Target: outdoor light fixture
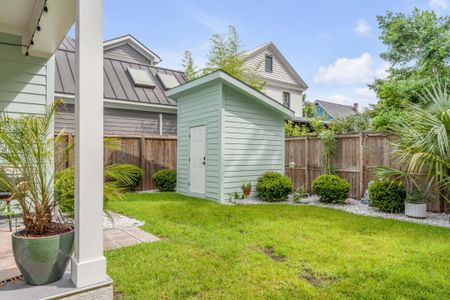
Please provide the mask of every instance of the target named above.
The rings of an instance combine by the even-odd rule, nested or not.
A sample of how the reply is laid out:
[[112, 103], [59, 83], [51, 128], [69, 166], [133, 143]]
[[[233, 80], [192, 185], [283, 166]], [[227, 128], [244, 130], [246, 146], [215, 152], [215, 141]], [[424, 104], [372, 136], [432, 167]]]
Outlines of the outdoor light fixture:
[[294, 160], [293, 162], [293, 158], [291, 155], [291, 162], [289, 164], [290, 169], [291, 168], [295, 168], [296, 166], [296, 164]]

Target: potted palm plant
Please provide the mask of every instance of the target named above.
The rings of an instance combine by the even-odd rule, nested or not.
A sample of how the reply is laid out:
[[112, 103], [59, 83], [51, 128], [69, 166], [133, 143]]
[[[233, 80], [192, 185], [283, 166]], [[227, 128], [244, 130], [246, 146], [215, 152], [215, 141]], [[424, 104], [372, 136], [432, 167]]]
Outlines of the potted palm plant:
[[243, 181], [241, 185], [241, 188], [243, 193], [246, 198], [250, 196], [252, 188], [251, 183], [252, 182], [247, 181]]
[[[392, 143], [393, 149], [393, 156], [396, 160], [397, 168], [381, 166], [375, 168], [374, 173], [377, 178], [383, 179], [400, 180], [406, 183], [412, 189], [420, 190], [424, 187], [420, 183], [425, 175], [428, 183], [425, 192], [435, 188], [443, 201], [449, 201], [450, 181], [450, 95], [448, 83], [448, 78], [447, 78], [433, 85], [431, 89], [426, 89], [421, 96], [423, 103], [429, 103], [425, 106], [413, 104], [407, 105], [409, 120], [393, 127], [393, 133], [398, 138]], [[421, 204], [422, 214], [423, 216], [423, 209], [426, 205]]]
[[48, 107], [44, 115], [23, 115], [19, 117], [12, 117], [5, 113], [0, 116], [0, 142], [2, 149], [0, 156], [3, 165], [0, 169], [0, 189], [9, 192], [20, 207], [23, 219], [24, 229], [15, 232], [12, 236], [13, 253], [17, 265], [27, 283], [34, 285], [41, 285], [56, 281], [62, 277], [73, 251], [74, 229], [72, 225], [54, 221], [54, 212], [58, 205], [53, 192], [53, 151], [55, 143], [62, 138], [62, 134], [52, 138], [53, 115], [58, 102], [54, 106]]
[[405, 211], [405, 215], [409, 217], [416, 218], [426, 218], [427, 208], [427, 203], [430, 202], [430, 197], [421, 191], [417, 190], [407, 194], [406, 198]]

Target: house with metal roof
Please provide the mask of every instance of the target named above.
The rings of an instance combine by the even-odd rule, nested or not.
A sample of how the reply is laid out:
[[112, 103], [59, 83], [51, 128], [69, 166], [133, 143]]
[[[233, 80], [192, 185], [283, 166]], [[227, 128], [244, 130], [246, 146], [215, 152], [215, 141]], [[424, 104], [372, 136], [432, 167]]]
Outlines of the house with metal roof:
[[[131, 136], [176, 136], [177, 118], [177, 102], [165, 96], [165, 91], [188, 81], [183, 72], [160, 67], [161, 58], [131, 35], [127, 35], [103, 42], [104, 56], [103, 60], [104, 90], [104, 135]], [[75, 40], [67, 36], [61, 44], [55, 55], [55, 98], [62, 98], [65, 104], [59, 110], [55, 118], [55, 131], [61, 131], [64, 127], [67, 132], [73, 133], [75, 129], [74, 98], [75, 86]]]
[[295, 118], [302, 118], [303, 98], [303, 93], [308, 87], [304, 81], [273, 42], [269, 42], [243, 53], [245, 62], [245, 66], [255, 70], [260, 78], [266, 82], [264, 93], [295, 112]]
[[352, 106], [345, 105], [321, 100], [315, 100], [315, 104], [318, 117], [319, 117], [327, 121], [331, 121], [335, 119], [344, 118], [358, 113], [358, 103], [356, 103]]
[[[177, 192], [189, 195], [211, 199], [221, 203], [229, 202], [232, 193], [240, 190], [243, 181], [248, 181], [255, 187], [258, 179], [264, 172], [269, 171], [284, 173], [284, 120], [294, 117], [294, 112], [277, 101], [245, 84], [241, 81], [223, 71], [219, 70], [169, 90], [166, 94], [178, 102], [177, 176]], [[256, 195], [255, 188], [252, 195]]]

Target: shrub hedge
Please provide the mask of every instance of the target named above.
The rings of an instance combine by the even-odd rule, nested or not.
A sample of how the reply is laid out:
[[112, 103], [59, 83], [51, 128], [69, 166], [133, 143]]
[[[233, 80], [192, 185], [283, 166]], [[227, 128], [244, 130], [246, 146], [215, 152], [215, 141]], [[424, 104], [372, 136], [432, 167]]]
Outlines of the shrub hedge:
[[105, 167], [105, 176], [108, 181], [115, 181], [121, 187], [129, 191], [135, 191], [141, 180], [143, 175], [143, 170], [135, 165], [129, 164], [116, 164]]
[[369, 198], [370, 204], [374, 207], [379, 209], [380, 211], [392, 213], [401, 213], [404, 209], [404, 204], [406, 193], [404, 186], [398, 182], [385, 180], [373, 182], [369, 187]]
[[169, 169], [165, 169], [157, 172], [152, 177], [158, 190], [162, 192], [171, 192], [175, 191], [176, 185], [176, 171], [174, 170]]
[[269, 171], [262, 174], [258, 180], [256, 187], [257, 192], [259, 197], [264, 200], [269, 202], [273, 202], [286, 200], [288, 196], [293, 190], [293, 185], [290, 178], [279, 173]]
[[336, 175], [325, 174], [320, 176], [313, 180], [312, 185], [312, 189], [314, 193], [320, 196], [322, 202], [327, 203], [343, 203], [348, 197], [349, 192], [351, 188], [351, 184], [347, 182], [347, 181]]

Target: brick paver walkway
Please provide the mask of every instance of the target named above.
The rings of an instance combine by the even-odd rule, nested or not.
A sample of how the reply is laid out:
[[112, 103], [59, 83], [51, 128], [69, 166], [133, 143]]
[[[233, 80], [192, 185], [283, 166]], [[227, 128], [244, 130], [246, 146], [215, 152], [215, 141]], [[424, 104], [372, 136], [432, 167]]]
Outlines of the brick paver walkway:
[[[141, 243], [152, 243], [160, 240], [159, 238], [136, 227], [117, 227], [111, 228], [104, 229], [104, 249], [109, 250], [127, 246], [135, 245]], [[9, 232], [9, 228], [4, 227], [0, 227], [0, 284], [5, 281], [20, 275], [20, 273], [15, 263], [12, 251], [11, 238], [11, 233]]]

